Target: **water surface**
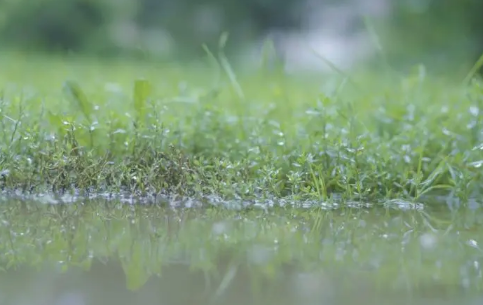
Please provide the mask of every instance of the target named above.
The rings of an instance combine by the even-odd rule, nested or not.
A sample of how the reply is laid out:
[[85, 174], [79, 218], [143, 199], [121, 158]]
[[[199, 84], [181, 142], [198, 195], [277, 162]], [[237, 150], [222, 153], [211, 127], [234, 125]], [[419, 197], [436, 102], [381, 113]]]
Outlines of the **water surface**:
[[482, 277], [483, 250], [479, 247], [483, 240], [481, 226], [483, 215], [478, 208], [451, 212], [444, 208], [433, 209], [341, 208], [333, 210], [285, 208], [229, 210], [217, 208], [173, 208], [154, 205], [132, 205], [106, 200], [82, 200], [76, 203], [55, 205], [10, 198], [0, 205], [0, 268], [0, 303], [20, 305], [155, 304], [288, 304], [354, 304], [483, 304]]

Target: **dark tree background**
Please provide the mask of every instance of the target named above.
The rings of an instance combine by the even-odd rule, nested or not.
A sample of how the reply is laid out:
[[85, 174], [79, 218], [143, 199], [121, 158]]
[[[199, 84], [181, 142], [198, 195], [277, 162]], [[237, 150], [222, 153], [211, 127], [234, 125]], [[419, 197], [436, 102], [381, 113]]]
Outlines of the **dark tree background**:
[[[222, 31], [230, 32], [230, 41], [227, 52], [235, 50], [247, 43], [261, 38], [271, 30], [299, 30], [304, 18], [302, 0], [91, 0], [0, 0], [0, 47], [40, 51], [73, 51], [107, 56], [120, 55], [134, 55], [147, 52], [180, 56], [193, 56], [202, 52], [201, 43], [215, 47]], [[409, 63], [417, 58], [425, 58], [436, 63], [459, 59], [475, 60], [483, 51], [483, 0], [387, 0], [391, 7], [390, 13], [374, 21], [376, 31], [380, 37], [388, 58]], [[322, 5], [349, 4], [357, 0], [321, 0], [312, 2]]]

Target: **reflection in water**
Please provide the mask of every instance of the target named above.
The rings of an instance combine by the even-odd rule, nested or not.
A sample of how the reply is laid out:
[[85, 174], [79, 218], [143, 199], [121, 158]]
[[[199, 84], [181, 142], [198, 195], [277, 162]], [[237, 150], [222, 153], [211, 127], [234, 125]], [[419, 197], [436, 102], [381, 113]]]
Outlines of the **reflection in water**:
[[216, 280], [216, 276], [205, 274], [201, 271], [190, 270], [190, 266], [181, 264], [165, 266], [161, 276], [152, 277], [140, 288], [134, 291], [126, 288], [126, 282], [122, 266], [117, 262], [102, 263], [97, 260], [89, 271], [71, 270], [62, 273], [46, 267], [43, 271], [27, 268], [3, 272], [0, 278], [1, 288], [1, 304], [24, 305], [90, 305], [171, 304], [176, 305], [187, 304], [275, 304], [279, 305], [300, 304], [366, 304], [453, 304], [457, 301], [461, 304], [481, 304], [482, 298], [466, 298], [459, 295], [452, 297], [445, 296], [444, 287], [433, 287], [432, 295], [416, 295], [412, 297], [408, 294], [395, 291], [379, 291], [366, 276], [349, 272], [345, 275], [316, 272], [298, 272], [294, 269], [283, 272], [283, 276], [278, 276], [271, 279], [256, 276], [256, 272], [247, 268], [238, 268], [233, 276], [223, 286], [223, 275]]
[[0, 266], [6, 270], [0, 274], [0, 304], [24, 305], [167, 304], [241, 304], [335, 304], [446, 304], [483, 304], [481, 293], [483, 253], [478, 247], [470, 247], [469, 241], [478, 246], [483, 241], [482, 230], [474, 230], [482, 221], [476, 213], [463, 213], [456, 216], [433, 213], [431, 217], [421, 211], [343, 209], [336, 211], [283, 209], [268, 212], [259, 210], [235, 211], [184, 209], [167, 209], [154, 206], [134, 206], [94, 203], [52, 206], [13, 201], [0, 206]]

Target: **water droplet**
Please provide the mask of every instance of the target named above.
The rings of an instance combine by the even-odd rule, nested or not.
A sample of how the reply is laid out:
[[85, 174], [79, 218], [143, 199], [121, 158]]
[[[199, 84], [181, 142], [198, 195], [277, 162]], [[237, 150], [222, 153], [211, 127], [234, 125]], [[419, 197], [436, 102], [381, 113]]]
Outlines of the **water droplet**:
[[312, 109], [310, 109], [305, 112], [305, 113], [309, 115], [312, 115], [317, 116], [321, 114], [320, 112]]
[[479, 249], [478, 245], [476, 241], [472, 239], [471, 239], [467, 241], [467, 245], [476, 249]]
[[483, 166], [483, 160], [479, 160], [479, 161], [472, 162], [467, 165], [477, 168], [479, 168]]
[[119, 134], [117, 133], [125, 134], [126, 132], [126, 130], [122, 129], [118, 129], [114, 131], [113, 134]]

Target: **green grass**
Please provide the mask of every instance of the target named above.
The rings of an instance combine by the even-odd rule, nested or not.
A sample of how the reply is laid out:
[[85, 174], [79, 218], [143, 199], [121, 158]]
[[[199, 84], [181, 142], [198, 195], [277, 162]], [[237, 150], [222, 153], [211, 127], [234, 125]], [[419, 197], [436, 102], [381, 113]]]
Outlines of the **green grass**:
[[338, 202], [353, 201], [375, 203], [396, 199], [414, 202], [429, 202], [434, 195], [457, 196], [464, 203], [482, 194], [483, 82], [453, 82], [425, 74], [423, 69], [391, 79], [367, 73], [355, 73], [348, 79], [342, 75], [299, 77], [265, 69], [237, 74], [224, 57], [220, 65], [210, 64], [189, 67], [173, 64], [153, 65], [65, 58], [51, 59], [8, 55], [1, 60], [0, 93], [0, 158], [1, 186], [5, 191], [38, 192], [127, 192], [138, 195], [159, 194], [199, 199], [213, 198], [249, 203], [258, 200], [281, 202]]

